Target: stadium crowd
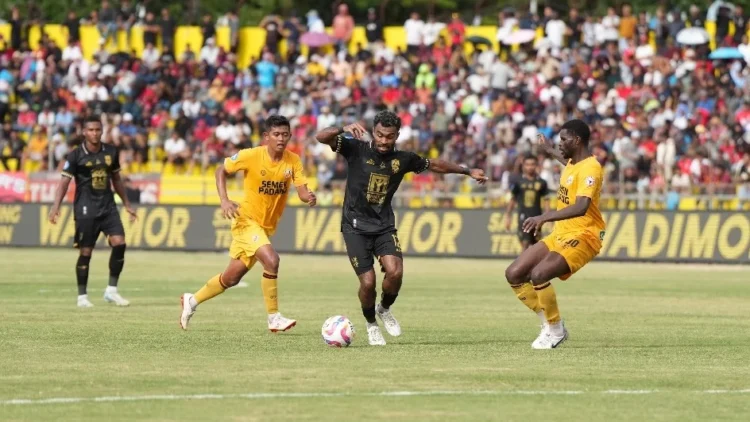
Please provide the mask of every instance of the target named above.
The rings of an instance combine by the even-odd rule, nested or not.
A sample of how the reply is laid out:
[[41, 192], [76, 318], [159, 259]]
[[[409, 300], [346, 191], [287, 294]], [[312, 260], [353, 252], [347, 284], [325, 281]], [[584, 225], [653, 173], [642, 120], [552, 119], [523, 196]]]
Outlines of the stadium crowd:
[[[289, 148], [303, 156], [310, 174], [317, 177], [319, 186], [338, 186], [345, 178], [346, 164], [326, 147], [316, 143], [310, 135], [327, 126], [371, 119], [381, 108], [396, 109], [403, 123], [398, 147], [488, 170], [491, 192], [502, 194], [522, 155], [535, 152], [535, 136], [540, 132], [554, 139], [563, 121], [581, 117], [593, 127], [591, 149], [607, 170], [607, 191], [727, 194], [750, 198], [750, 51], [747, 16], [742, 7], [716, 1], [708, 9], [633, 11], [627, 3], [620, 9], [610, 8], [605, 16], [590, 16], [571, 9], [564, 17], [547, 7], [538, 15], [506, 9], [498, 13], [497, 49], [486, 39], [465, 36], [468, 25], [455, 14], [445, 22], [415, 13], [403, 24], [407, 49], [394, 51], [384, 43], [383, 25], [373, 9], [366, 22], [355, 22], [344, 3], [331, 23], [322, 21], [314, 10], [302, 16], [267, 16], [260, 24], [268, 33], [265, 46], [248, 68], [238, 68], [236, 54], [239, 24], [236, 13], [203, 20], [204, 44], [197, 55], [189, 51], [177, 59], [171, 51], [177, 21], [164, 11], [129, 8], [116, 9], [104, 0], [101, 9], [82, 20], [72, 12], [64, 23], [69, 33], [69, 45], [62, 50], [44, 33], [38, 48], [32, 51], [24, 34], [24, 17], [16, 7], [6, 19], [11, 26], [11, 39], [0, 39], [0, 145], [3, 167], [37, 171], [55, 168], [77, 141], [81, 120], [88, 112], [104, 113], [105, 141], [119, 147], [122, 166], [132, 172], [161, 171], [192, 173], [205, 170], [239, 149], [257, 144], [264, 117], [277, 112], [293, 119], [294, 129]], [[91, 61], [84, 60], [77, 33], [81, 24], [97, 24], [104, 42], [115, 30], [143, 25], [145, 50], [139, 58], [125, 52], [109, 53], [102, 47]], [[411, 179], [413, 192], [458, 190], [461, 180], [427, 174]], [[715, 23], [715, 38], [677, 43], [678, 34], [686, 28], [702, 28], [707, 20]], [[561, 168], [549, 159], [543, 159], [541, 174], [555, 190]], [[232, 47], [228, 52], [216, 45], [215, 25], [230, 27]], [[333, 29], [325, 47], [302, 49], [301, 44], [319, 44], [309, 33], [323, 33], [327, 24]], [[365, 26], [368, 44], [348, 49], [355, 25]], [[543, 36], [515, 46], [502, 43], [524, 31], [541, 32]], [[726, 58], [710, 60], [709, 41], [733, 53]], [[283, 38], [288, 44], [283, 54], [278, 44]]]

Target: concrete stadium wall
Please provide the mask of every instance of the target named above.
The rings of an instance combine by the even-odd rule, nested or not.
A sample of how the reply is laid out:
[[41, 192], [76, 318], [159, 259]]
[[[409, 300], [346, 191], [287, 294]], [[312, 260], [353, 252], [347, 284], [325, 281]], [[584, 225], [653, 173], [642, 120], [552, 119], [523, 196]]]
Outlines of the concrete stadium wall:
[[[604, 213], [607, 230], [598, 260], [750, 264], [750, 214], [739, 212], [718, 211], [672, 212], [620, 211]], [[406, 256], [499, 258], [515, 258], [520, 252], [514, 226], [509, 233], [503, 226], [503, 212], [499, 210], [417, 210], [399, 209], [397, 213], [400, 243]], [[122, 218], [129, 248], [194, 251], [226, 251], [231, 241], [229, 221], [222, 219], [220, 208], [207, 206], [139, 206], [137, 210], [139, 219], [131, 224], [124, 212]], [[303, 253], [344, 254], [345, 249], [340, 230], [341, 208], [288, 207], [272, 242], [280, 253]], [[0, 246], [72, 247], [74, 235], [74, 220], [69, 205], [63, 208], [57, 226], [46, 221], [50, 206], [43, 204], [0, 204]], [[106, 241], [102, 237], [99, 241], [103, 247]]]

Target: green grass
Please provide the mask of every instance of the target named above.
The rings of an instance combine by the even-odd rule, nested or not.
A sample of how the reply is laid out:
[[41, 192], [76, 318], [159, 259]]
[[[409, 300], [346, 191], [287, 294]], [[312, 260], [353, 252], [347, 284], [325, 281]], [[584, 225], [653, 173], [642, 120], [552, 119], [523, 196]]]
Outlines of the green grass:
[[[198, 289], [206, 279], [222, 270], [228, 259], [225, 254], [129, 252], [120, 290], [133, 304], [124, 309], [107, 306], [101, 298], [107, 277], [108, 250], [94, 252], [89, 293], [96, 308], [80, 310], [75, 307], [74, 250], [0, 249], [0, 403], [0, 420], [75, 421], [158, 420], [193, 421], [447, 420], [456, 421], [513, 420], [746, 420], [750, 406], [750, 391], [708, 395], [702, 391], [750, 389], [750, 354], [750, 280], [747, 267], [593, 263], [567, 282], [555, 282], [562, 313], [572, 336], [559, 350], [533, 352], [529, 345], [538, 333], [537, 318], [518, 302], [502, 278], [507, 261], [406, 259], [404, 290], [393, 309], [405, 333], [382, 348], [369, 348], [356, 295], [357, 282], [346, 257], [283, 256], [279, 290], [282, 312], [300, 321], [293, 331], [276, 335], [267, 332], [257, 267], [245, 278], [249, 288], [236, 288], [201, 306], [186, 333], [178, 328], [179, 294]], [[148, 400], [11, 405], [6, 400], [116, 396], [234, 394], [250, 393], [348, 393], [342, 397], [288, 397]], [[348, 314], [360, 332], [349, 349], [330, 349], [323, 345], [319, 330], [327, 316]], [[428, 392], [440, 390], [465, 391], [488, 390], [486, 395], [375, 396], [366, 394], [400, 391]], [[607, 390], [658, 390], [641, 394], [610, 394]], [[521, 391], [547, 392], [551, 394], [525, 394]], [[581, 392], [575, 395], [555, 394], [567, 391]]]

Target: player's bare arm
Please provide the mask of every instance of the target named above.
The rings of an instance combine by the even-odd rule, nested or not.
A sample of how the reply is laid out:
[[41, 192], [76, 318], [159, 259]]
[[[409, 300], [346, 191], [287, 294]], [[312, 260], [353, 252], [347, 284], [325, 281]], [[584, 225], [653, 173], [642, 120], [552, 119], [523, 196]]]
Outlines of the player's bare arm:
[[123, 206], [130, 216], [130, 222], [136, 221], [137, 217], [136, 211], [132, 208], [130, 203], [127, 197], [125, 188], [120, 172], [116, 172], [112, 174], [112, 181], [114, 189], [123, 202]]
[[223, 164], [220, 164], [215, 172], [216, 186], [220, 199], [222, 212], [225, 219], [233, 219], [239, 215], [239, 205], [229, 199], [226, 186], [226, 178], [230, 175], [226, 170]]
[[564, 165], [567, 165], [568, 160], [564, 158], [562, 153], [559, 149], [555, 147], [554, 143], [546, 138], [543, 134], [539, 133], [537, 136], [537, 140], [538, 144], [544, 152], [552, 157]]
[[523, 224], [523, 230], [528, 233], [532, 232], [536, 234], [540, 232], [543, 225], [547, 222], [551, 222], [570, 219], [585, 215], [591, 203], [591, 198], [583, 196], [577, 196], [575, 204], [559, 210], [545, 212], [544, 214], [526, 219]]
[[346, 132], [350, 133], [357, 139], [362, 139], [368, 131], [358, 123], [354, 123], [343, 127], [329, 127], [317, 133], [315, 137], [317, 141], [331, 146], [335, 144], [337, 136], [338, 136]]
[[511, 198], [506, 209], [505, 216], [505, 222], [504, 220], [505, 228], [506, 230], [510, 230], [511, 224], [511, 217], [516, 205], [516, 201], [514, 197], [511, 197]]
[[434, 160], [430, 160], [429, 170], [436, 173], [445, 174], [461, 174], [466, 175], [477, 181], [481, 184], [483, 184], [489, 179], [485, 175], [483, 169], [469, 169], [447, 161], [436, 159]]
[[311, 191], [307, 185], [302, 185], [297, 188], [297, 193], [300, 200], [305, 203], [312, 207], [316, 206], [317, 200], [315, 194]]
[[72, 179], [70, 177], [63, 175], [57, 187], [55, 199], [49, 214], [49, 220], [52, 224], [56, 224], [57, 220], [59, 216], [59, 209], [65, 196], [67, 193], [70, 183]]

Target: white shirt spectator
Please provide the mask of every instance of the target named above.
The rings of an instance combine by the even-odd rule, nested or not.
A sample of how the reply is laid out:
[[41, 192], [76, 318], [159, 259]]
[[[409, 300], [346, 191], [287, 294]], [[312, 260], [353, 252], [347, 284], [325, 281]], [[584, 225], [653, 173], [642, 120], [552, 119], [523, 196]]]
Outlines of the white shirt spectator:
[[216, 66], [220, 50], [218, 47], [214, 45], [213, 40], [209, 40], [205, 46], [201, 49], [200, 54], [200, 60], [205, 62], [212, 66]]
[[564, 34], [566, 29], [566, 25], [562, 20], [558, 19], [553, 19], [548, 21], [545, 28], [545, 31], [550, 42], [553, 47], [562, 48], [564, 41]]
[[320, 114], [317, 120], [317, 130], [320, 131], [324, 129], [336, 125], [336, 116], [329, 111], [325, 110], [324, 112]]
[[83, 59], [82, 52], [78, 45], [69, 45], [62, 51], [62, 60], [67, 61], [74, 61]]
[[438, 22], [429, 22], [429, 21], [423, 25], [422, 30], [422, 40], [425, 45], [432, 45], [438, 40], [440, 33], [446, 26], [444, 23]]
[[405, 22], [404, 27], [405, 32], [406, 36], [406, 44], [409, 46], [419, 46], [422, 42], [422, 38], [424, 30], [424, 22], [420, 19], [410, 19]]
[[145, 48], [142, 55], [142, 60], [145, 65], [150, 68], [154, 68], [160, 59], [161, 53], [155, 48], [153, 46]]
[[55, 125], [55, 113], [51, 111], [45, 112], [43, 111], [38, 114], [38, 125], [39, 125], [48, 129]]
[[218, 139], [224, 142], [230, 142], [234, 144], [239, 144], [240, 140], [240, 132], [236, 126], [230, 125], [225, 121], [215, 129], [215, 134]]
[[166, 140], [164, 144], [164, 148], [165, 152], [169, 155], [178, 155], [184, 153], [187, 149], [187, 144], [185, 140], [179, 137], [175, 138], [176, 137], [171, 137]]
[[201, 107], [201, 103], [191, 98], [186, 98], [182, 103], [182, 110], [186, 117], [193, 119], [197, 118], [200, 112]]

